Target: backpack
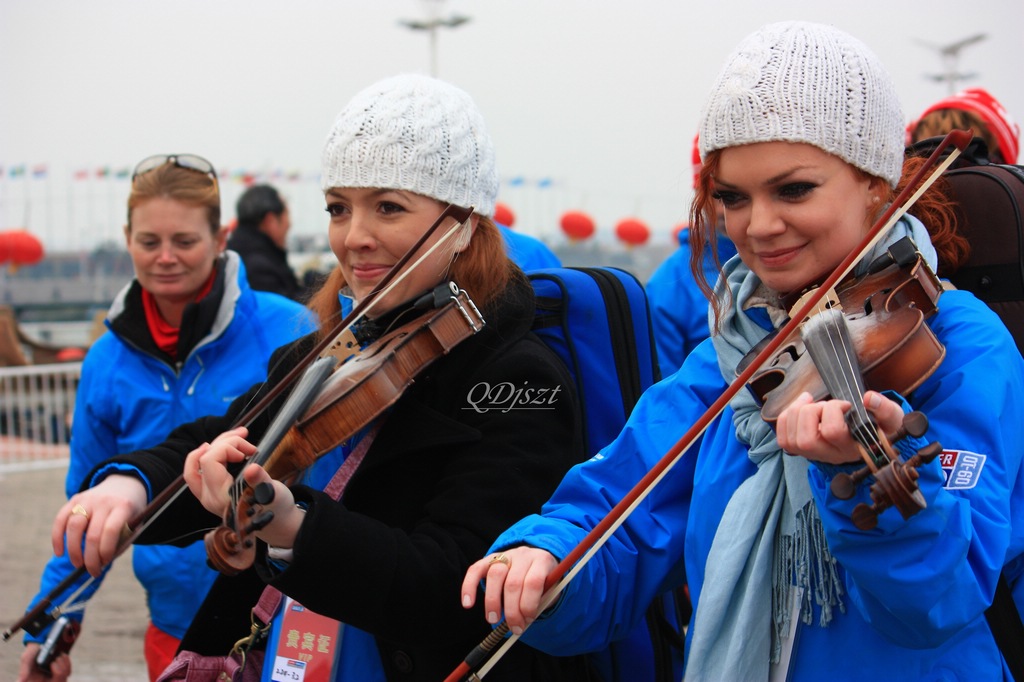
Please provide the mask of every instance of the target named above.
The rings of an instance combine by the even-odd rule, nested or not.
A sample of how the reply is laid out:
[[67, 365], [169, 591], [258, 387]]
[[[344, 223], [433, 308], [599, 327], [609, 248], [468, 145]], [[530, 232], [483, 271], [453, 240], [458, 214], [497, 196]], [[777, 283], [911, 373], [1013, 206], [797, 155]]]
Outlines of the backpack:
[[998, 314], [1013, 336], [1020, 351], [1024, 354], [1024, 167], [1004, 164], [988, 164], [954, 168], [943, 175], [950, 183], [957, 206], [958, 229], [966, 233], [971, 245], [971, 253], [966, 263], [949, 277], [957, 288], [971, 291]]
[[586, 456], [591, 457], [617, 436], [642, 393], [659, 379], [651, 322], [644, 288], [633, 275], [623, 270], [607, 267], [533, 269], [528, 275], [534, 288], [536, 299], [536, 312], [532, 330], [555, 352], [567, 367], [575, 382], [579, 401], [584, 415]]
[[[949, 279], [959, 289], [970, 291], [997, 313], [1013, 336], [1020, 351], [1024, 355], [1024, 166], [989, 163], [984, 142], [976, 136], [954, 164], [943, 176], [950, 184], [957, 214], [957, 230], [967, 237], [971, 247], [970, 258]], [[923, 140], [908, 148], [908, 155], [927, 156], [943, 139], [937, 137]]]
[[[588, 458], [617, 437], [642, 393], [660, 378], [651, 320], [644, 288], [632, 274], [614, 267], [568, 267], [534, 270], [527, 273], [536, 294], [536, 313], [532, 330], [563, 360], [574, 380], [584, 419], [584, 440]], [[628, 637], [599, 652], [588, 654], [589, 661], [601, 680], [674, 681], [682, 678], [683, 628], [688, 622], [690, 605], [684, 591], [666, 593], [648, 607], [645, 621], [639, 624]]]

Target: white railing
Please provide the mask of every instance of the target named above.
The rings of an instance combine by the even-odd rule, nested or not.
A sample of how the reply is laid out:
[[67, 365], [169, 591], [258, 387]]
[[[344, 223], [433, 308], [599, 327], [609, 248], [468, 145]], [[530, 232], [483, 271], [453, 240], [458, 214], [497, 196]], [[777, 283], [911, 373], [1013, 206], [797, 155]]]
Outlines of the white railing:
[[81, 367], [80, 363], [69, 363], [0, 368], [0, 467], [11, 464], [66, 460], [69, 455], [70, 431]]

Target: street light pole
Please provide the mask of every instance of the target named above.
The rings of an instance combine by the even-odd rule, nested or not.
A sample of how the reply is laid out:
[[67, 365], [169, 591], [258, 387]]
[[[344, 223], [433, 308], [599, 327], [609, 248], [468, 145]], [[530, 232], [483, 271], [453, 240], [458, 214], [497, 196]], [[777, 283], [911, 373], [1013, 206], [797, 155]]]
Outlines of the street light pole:
[[438, 31], [439, 27], [455, 28], [470, 21], [470, 17], [462, 15], [454, 14], [447, 18], [441, 18], [436, 11], [430, 11], [431, 16], [425, 20], [399, 20], [399, 24], [412, 30], [425, 31], [429, 33], [430, 65], [430, 74], [434, 77], [438, 77]]
[[972, 72], [960, 72], [959, 67], [960, 54], [963, 49], [986, 39], [988, 34], [979, 33], [945, 45], [938, 45], [918, 38], [917, 42], [934, 50], [938, 53], [944, 64], [944, 73], [929, 75], [929, 78], [938, 82], [945, 82], [950, 95], [955, 94], [961, 81], [970, 80], [978, 75]]

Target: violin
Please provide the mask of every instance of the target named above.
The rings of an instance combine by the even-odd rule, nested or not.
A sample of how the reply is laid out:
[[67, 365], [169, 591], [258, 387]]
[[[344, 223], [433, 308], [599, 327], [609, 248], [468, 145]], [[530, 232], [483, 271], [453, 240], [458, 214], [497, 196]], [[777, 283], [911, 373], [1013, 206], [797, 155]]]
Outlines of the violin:
[[[296, 410], [285, 404], [274, 423], [292, 424], [280, 438], [275, 435], [277, 428], [273, 423], [250, 461], [262, 465], [272, 478], [289, 484], [321, 456], [350, 438], [372, 422], [397, 401], [425, 368], [484, 327], [485, 322], [477, 307], [465, 292], [450, 282], [435, 289], [448, 291], [448, 301], [440, 308], [421, 315], [387, 333], [329, 373], [322, 382], [315, 378], [311, 382], [320, 386]], [[253, 489], [240, 496], [237, 487], [232, 491], [236, 498], [226, 513], [223, 525], [205, 535], [205, 544], [210, 564], [225, 575], [234, 575], [251, 566], [255, 556], [255, 546], [249, 535], [272, 521], [272, 513], [259, 509], [273, 500], [265, 492]], [[297, 385], [293, 394], [301, 396], [307, 392]], [[318, 372], [318, 364], [314, 364], [314, 378]], [[301, 412], [297, 419], [293, 412]]]
[[[937, 300], [942, 291], [941, 284], [907, 237], [890, 247], [888, 253], [872, 264], [867, 275], [837, 286], [833, 297], [801, 325], [799, 336], [792, 337], [754, 373], [747, 386], [761, 406], [762, 419], [774, 425], [781, 411], [803, 392], [809, 392], [815, 401], [836, 398], [848, 401], [853, 406], [845, 418], [866, 466], [854, 473], [834, 476], [830, 490], [842, 500], [852, 497], [858, 484], [871, 474], [875, 480], [871, 489], [873, 505], [859, 504], [851, 517], [856, 527], [866, 530], [876, 526], [878, 513], [894, 505], [906, 519], [927, 506], [916, 485], [916, 467], [933, 459], [941, 450], [939, 443], [929, 443], [904, 464], [862, 404], [862, 396], [867, 389], [909, 394], [934, 372], [945, 357], [945, 350], [924, 321], [937, 311]], [[910, 412], [892, 443], [909, 435], [920, 437], [927, 431], [927, 418], [919, 412]], [[764, 341], [739, 363], [738, 373], [747, 368]]]

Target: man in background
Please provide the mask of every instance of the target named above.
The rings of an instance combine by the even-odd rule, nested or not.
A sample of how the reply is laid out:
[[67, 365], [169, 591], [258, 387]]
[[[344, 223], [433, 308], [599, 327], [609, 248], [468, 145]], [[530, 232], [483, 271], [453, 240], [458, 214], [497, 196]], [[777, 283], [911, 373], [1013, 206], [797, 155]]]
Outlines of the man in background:
[[246, 190], [239, 198], [236, 205], [237, 227], [231, 235], [227, 247], [240, 255], [245, 266], [250, 287], [257, 290], [274, 292], [295, 300], [300, 300], [304, 290], [287, 260], [286, 239], [291, 226], [288, 208], [274, 187], [267, 185], [254, 185]]

